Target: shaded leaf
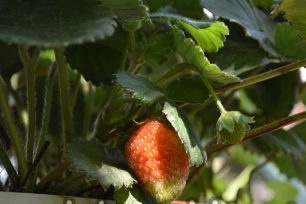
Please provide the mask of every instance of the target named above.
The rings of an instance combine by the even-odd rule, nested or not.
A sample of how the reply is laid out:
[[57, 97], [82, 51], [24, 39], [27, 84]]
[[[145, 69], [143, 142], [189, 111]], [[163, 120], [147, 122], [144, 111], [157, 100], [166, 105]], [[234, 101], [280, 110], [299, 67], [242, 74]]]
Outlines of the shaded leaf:
[[213, 186], [213, 182], [214, 174], [211, 168], [209, 167], [204, 167], [206, 168], [201, 168], [197, 176], [193, 176], [189, 181], [186, 186], [182, 194], [179, 198], [181, 200], [190, 201], [205, 202], [208, 200], [204, 199], [206, 196], [206, 191], [208, 191], [214, 188]]
[[180, 15], [186, 16], [192, 18], [199, 19], [204, 16], [203, 15], [202, 7], [200, 5], [200, 1], [198, 0], [191, 0], [187, 1], [183, 0], [170, 1], [160, 0], [145, 0], [146, 3], [149, 7], [151, 12], [155, 12], [159, 10], [165, 10], [166, 6], [170, 11], [174, 10], [172, 13], [174, 12]]
[[298, 32], [301, 37], [305, 40], [306, 40], [306, 20], [305, 22], [306, 15], [306, 11], [305, 13], [306, 7], [306, 0], [283, 0], [278, 7], [277, 6], [273, 12], [274, 17], [280, 13], [283, 13], [285, 17]]
[[100, 143], [87, 141], [78, 141], [67, 145], [66, 157], [72, 162], [72, 165], [75, 169], [83, 171], [90, 177], [98, 180], [105, 190], [112, 185], [117, 189], [124, 187], [129, 187], [136, 182], [129, 172], [125, 170], [121, 169], [115, 166], [124, 164], [125, 162], [123, 154], [117, 149], [112, 149]]
[[139, 186], [135, 185], [131, 188], [127, 189], [126, 188], [122, 188], [116, 191], [114, 196], [117, 204], [156, 204], [156, 202], [150, 196], [145, 194], [140, 188]]
[[278, 49], [280, 53], [289, 58], [302, 59], [306, 57], [306, 43], [303, 39], [299, 37], [297, 31], [288, 24], [277, 24], [276, 28], [275, 29], [275, 45], [277, 49]]
[[205, 21], [197, 20], [184, 16], [177, 14], [176, 14], [166, 11], [165, 11], [162, 10], [155, 13], [153, 13], [150, 15], [151, 17], [164, 18], [168, 20], [170, 19], [171, 20], [177, 21], [184, 22], [197, 28], [205, 28], [210, 26], [211, 24], [211, 22], [209, 21]]
[[163, 112], [166, 116], [166, 117], [173, 127], [177, 132], [189, 156], [189, 158], [191, 166], [198, 166], [202, 164], [206, 158], [198, 145], [196, 141], [196, 133], [191, 124], [190, 121], [188, 121], [187, 117], [180, 113], [178, 109], [166, 102], [163, 108]]
[[131, 74], [132, 73], [124, 72], [118, 72], [116, 75], [116, 82], [120, 85], [125, 88], [132, 93], [132, 97], [142, 102], [147, 104], [151, 104], [165, 97], [165, 95], [161, 88], [156, 85], [151, 81], [143, 77]]
[[9, 0], [2, 0], [0, 6], [0, 39], [9, 43], [15, 43], [19, 45], [30, 46], [38, 46], [51, 47], [66, 46], [70, 44], [79, 44], [84, 42], [93, 41], [97, 39], [102, 39], [113, 34], [115, 30], [116, 24], [111, 10], [98, 4], [94, 1], [88, 0], [80, 0], [76, 1], [72, 0], [67, 0], [63, 1], [59, 0], [50, 1], [46, 0], [29, 0], [25, 1]]
[[207, 89], [200, 78], [200, 77], [196, 76], [188, 77], [189, 76], [185, 76], [181, 78], [180, 78], [169, 83], [166, 87], [166, 92], [168, 97], [173, 100], [185, 102], [190, 103], [201, 103], [205, 101], [209, 96], [208, 90]]
[[281, 129], [277, 131], [274, 131], [276, 132], [266, 134], [264, 137], [260, 138], [254, 140], [254, 147], [260, 152], [266, 155], [274, 154], [280, 152], [289, 155], [294, 158], [299, 158], [303, 157], [304, 151], [305, 153], [306, 143], [302, 141], [300, 137], [287, 131]]
[[274, 24], [270, 17], [252, 5], [250, 1], [244, 0], [217, 0], [219, 1], [211, 0], [201, 0], [201, 4], [211, 12], [216, 15], [237, 23], [244, 27], [246, 30], [246, 34], [251, 37], [257, 40], [264, 49], [271, 54], [278, 57], [278, 53], [275, 50], [273, 45], [274, 33]]
[[252, 0], [253, 4], [258, 7], [263, 7], [268, 9], [274, 4], [274, 0]]
[[227, 27], [224, 23], [220, 22], [213, 22], [209, 27], [203, 28], [198, 28], [194, 27], [191, 25], [183, 22], [179, 22], [179, 25], [183, 27], [183, 29], [190, 33], [197, 43], [203, 50], [205, 52], [216, 52], [220, 49], [219, 48], [223, 47], [223, 43], [225, 39], [225, 35], [229, 35], [229, 31]]
[[141, 20], [148, 16], [147, 10], [142, 1], [143, 0], [99, 0], [101, 3], [107, 7], [111, 8], [116, 15], [120, 18], [125, 21], [132, 21]]
[[120, 60], [122, 56], [121, 52], [108, 46], [102, 44], [92, 43], [86, 43], [86, 44], [70, 46], [66, 49], [67, 60], [70, 65], [72, 69], [76, 69], [80, 73], [82, 74], [87, 81], [90, 81], [97, 86], [102, 84], [109, 85], [112, 81], [116, 72], [120, 67]]
[[226, 84], [240, 81], [241, 80], [237, 77], [220, 70], [220, 68], [215, 64], [211, 64], [205, 56], [204, 53], [200, 47], [201, 46], [195, 45], [195, 43], [189, 38], [185, 38], [184, 33], [179, 29], [175, 27], [173, 27], [173, 31], [176, 48], [177, 52], [184, 58], [186, 62], [192, 64], [200, 74], [209, 79], [220, 83]]
[[261, 122], [262, 120], [266, 122], [273, 121], [280, 118], [287, 116], [291, 112], [292, 108], [296, 101], [298, 92], [298, 87], [300, 83], [299, 74], [298, 72], [295, 72], [284, 75], [277, 78], [271, 79], [253, 86], [245, 89], [247, 95], [256, 106], [261, 109], [261, 113], [256, 116], [256, 118], [261, 118], [255, 121]]
[[168, 55], [172, 52], [173, 48], [173, 39], [171, 34], [163, 32], [164, 33], [161, 33], [145, 39], [146, 43], [144, 46], [144, 56], [146, 60], [146, 64], [149, 64], [153, 66], [157, 66], [165, 61], [166, 61]]
[[234, 73], [237, 75], [244, 73], [251, 70], [259, 68], [263, 66], [272, 62], [278, 62], [279, 60], [271, 57], [268, 53], [264, 51], [257, 41], [252, 38], [245, 36], [244, 32], [242, 27], [234, 23], [229, 23], [228, 26], [231, 31], [225, 42], [223, 47], [217, 53], [213, 53], [209, 55], [209, 59], [213, 60], [218, 66], [223, 68], [226, 71]]

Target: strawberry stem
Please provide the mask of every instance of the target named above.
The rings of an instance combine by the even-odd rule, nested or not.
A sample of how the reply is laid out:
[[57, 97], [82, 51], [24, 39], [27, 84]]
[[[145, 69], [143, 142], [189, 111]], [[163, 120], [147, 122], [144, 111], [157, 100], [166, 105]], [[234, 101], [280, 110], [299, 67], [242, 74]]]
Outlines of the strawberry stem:
[[213, 88], [212, 86], [206, 77], [201, 74], [201, 78], [208, 90], [211, 95], [211, 96], [213, 99], [221, 114], [227, 112], [225, 108], [224, 107], [216, 94], [216, 93]]
[[223, 86], [215, 89], [215, 92], [218, 94], [226, 92], [231, 91], [245, 87], [267, 80], [272, 78], [277, 77], [295, 70], [299, 69], [303, 66], [306, 65], [306, 59], [299, 61], [294, 63], [283, 66], [273, 70], [256, 75], [250, 77], [245, 79], [244, 78], [242, 82], [233, 83], [226, 85]]
[[[306, 120], [306, 111], [287, 117], [281, 119], [262, 126], [251, 130], [247, 132], [246, 132], [245, 136], [242, 141], [245, 142], [263, 135], [277, 130], [289, 124], [304, 120]], [[213, 145], [208, 147], [207, 150], [207, 154], [210, 155], [216, 152], [218, 152], [228, 147], [234, 145], [232, 144], [216, 144], [218, 145]]]

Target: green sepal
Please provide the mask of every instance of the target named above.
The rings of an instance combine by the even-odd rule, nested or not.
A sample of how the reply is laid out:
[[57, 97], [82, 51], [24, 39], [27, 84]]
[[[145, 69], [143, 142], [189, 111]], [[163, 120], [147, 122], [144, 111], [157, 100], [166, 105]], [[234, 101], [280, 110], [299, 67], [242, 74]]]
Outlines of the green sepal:
[[234, 144], [241, 142], [245, 134], [245, 132], [249, 130], [250, 128], [249, 124], [255, 122], [252, 117], [251, 117], [244, 115], [238, 111], [231, 111], [227, 112], [228, 111], [221, 113], [221, 114], [216, 124], [217, 138], [217, 143], [221, 143]]

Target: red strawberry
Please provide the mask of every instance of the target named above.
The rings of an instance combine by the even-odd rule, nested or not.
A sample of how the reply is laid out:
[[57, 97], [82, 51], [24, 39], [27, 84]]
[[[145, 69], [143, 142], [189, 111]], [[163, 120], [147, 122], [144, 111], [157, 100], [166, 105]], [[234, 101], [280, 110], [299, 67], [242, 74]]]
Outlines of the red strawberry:
[[160, 203], [168, 203], [177, 197], [182, 191], [184, 189], [189, 172], [189, 159], [182, 143], [178, 136], [177, 132], [171, 127], [169, 127], [158, 121], [154, 120], [148, 120], [143, 124], [132, 134], [125, 147], [125, 152], [129, 167], [131, 168], [140, 182], [149, 193]]

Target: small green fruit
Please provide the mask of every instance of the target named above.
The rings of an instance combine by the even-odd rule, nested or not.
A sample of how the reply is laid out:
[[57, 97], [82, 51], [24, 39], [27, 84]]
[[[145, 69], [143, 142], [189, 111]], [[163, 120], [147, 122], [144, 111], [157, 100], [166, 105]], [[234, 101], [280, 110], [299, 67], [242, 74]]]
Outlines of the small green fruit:
[[227, 111], [222, 113], [218, 120], [216, 125], [217, 133], [217, 143], [235, 144], [241, 142], [245, 134], [245, 132], [249, 130], [250, 128], [249, 124], [254, 122], [253, 118], [242, 114], [238, 111], [231, 111], [227, 112]]

